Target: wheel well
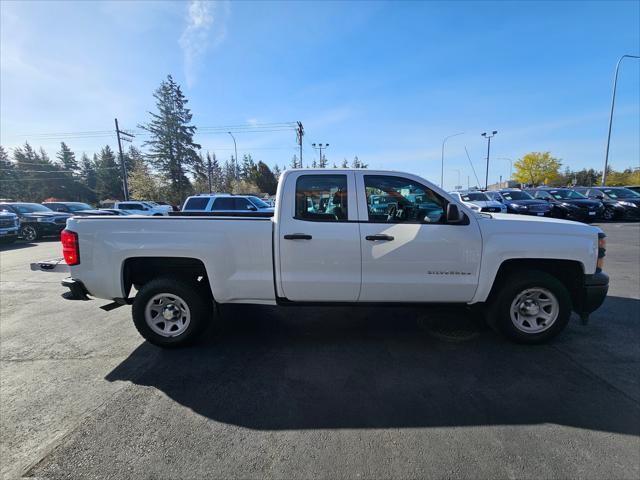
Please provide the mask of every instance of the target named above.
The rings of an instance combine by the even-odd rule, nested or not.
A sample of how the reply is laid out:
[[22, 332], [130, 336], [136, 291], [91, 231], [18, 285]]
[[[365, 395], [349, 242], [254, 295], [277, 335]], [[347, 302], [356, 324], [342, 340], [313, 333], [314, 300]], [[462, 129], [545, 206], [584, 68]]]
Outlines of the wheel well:
[[491, 299], [500, 286], [508, 277], [514, 273], [533, 270], [545, 272], [555, 277], [562, 282], [569, 292], [572, 300], [573, 305], [578, 305], [581, 298], [581, 288], [584, 272], [583, 266], [580, 262], [571, 260], [547, 259], [512, 259], [505, 261], [501, 264], [496, 276], [492, 289], [489, 295], [489, 299]]
[[126, 259], [123, 266], [123, 281], [125, 296], [128, 296], [132, 285], [143, 285], [153, 279], [162, 276], [170, 276], [194, 281], [200, 283], [206, 288], [208, 292], [211, 292], [209, 281], [205, 267], [202, 261], [194, 258], [180, 257], [136, 257]]

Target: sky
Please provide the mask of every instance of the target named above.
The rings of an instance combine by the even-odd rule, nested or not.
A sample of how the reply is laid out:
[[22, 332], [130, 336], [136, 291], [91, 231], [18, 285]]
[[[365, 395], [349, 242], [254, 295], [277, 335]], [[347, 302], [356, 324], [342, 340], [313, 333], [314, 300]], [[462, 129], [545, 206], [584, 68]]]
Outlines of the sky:
[[[107, 143], [117, 149], [112, 120], [117, 116], [122, 129], [136, 130], [154, 108], [153, 91], [169, 73], [182, 86], [198, 128], [302, 121], [305, 129], [303, 159], [305, 166], [318, 156], [311, 143], [330, 143], [326, 153], [330, 165], [357, 156], [372, 168], [408, 171], [440, 183], [443, 137], [462, 132], [445, 143], [444, 188], [477, 183], [465, 151], [465, 146], [483, 185], [487, 143], [481, 132], [498, 130], [492, 141], [489, 183], [510, 177], [510, 163], [530, 151], [549, 151], [572, 169], [603, 167], [614, 67], [621, 54], [640, 54], [640, 2], [477, 2], [323, 2], [301, 1], [176, 2], [122, 1], [107, 2], [5, 1], [0, 2], [0, 143], [9, 150], [27, 141], [54, 156], [64, 132], [66, 143], [78, 154], [92, 154]], [[625, 59], [620, 70], [609, 164], [618, 169], [640, 166], [640, 60]], [[286, 166], [297, 151], [295, 131], [253, 132], [234, 127], [239, 157], [246, 153], [271, 165]], [[196, 141], [222, 161], [233, 154], [233, 141], [223, 128], [217, 133], [197, 133]], [[103, 136], [81, 137], [77, 132], [107, 131]], [[133, 144], [141, 147], [145, 138], [138, 135]]]

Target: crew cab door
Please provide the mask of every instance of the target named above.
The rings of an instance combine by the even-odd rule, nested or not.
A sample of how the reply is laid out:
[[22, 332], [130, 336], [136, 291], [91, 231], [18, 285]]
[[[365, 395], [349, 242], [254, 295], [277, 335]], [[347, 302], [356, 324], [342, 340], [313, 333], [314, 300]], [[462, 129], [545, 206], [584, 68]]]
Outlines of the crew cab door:
[[472, 299], [478, 283], [482, 243], [477, 220], [468, 216], [464, 224], [447, 224], [445, 214], [448, 201], [419, 177], [403, 174], [369, 174], [365, 172], [356, 172], [356, 180], [359, 200], [361, 248], [362, 252], [362, 284], [359, 302], [466, 302]]
[[291, 172], [284, 180], [277, 215], [277, 235], [275, 247], [279, 249], [277, 258], [280, 266], [279, 285], [279, 295], [293, 301], [356, 302], [359, 294], [361, 279], [360, 235], [357, 213], [354, 172], [330, 171]]

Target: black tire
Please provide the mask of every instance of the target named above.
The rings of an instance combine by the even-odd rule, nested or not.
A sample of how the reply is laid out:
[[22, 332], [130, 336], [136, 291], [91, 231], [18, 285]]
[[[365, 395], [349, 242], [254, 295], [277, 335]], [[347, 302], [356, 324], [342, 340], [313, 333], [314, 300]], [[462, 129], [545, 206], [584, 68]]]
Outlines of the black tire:
[[156, 213], [151, 216], [162, 216], [162, 214], [158, 213]]
[[607, 221], [613, 221], [616, 217], [616, 213], [614, 209], [613, 208], [609, 208], [607, 207], [603, 213], [603, 219]]
[[[493, 329], [502, 334], [512, 341], [525, 344], [538, 344], [546, 342], [558, 335], [567, 325], [571, 316], [572, 304], [570, 295], [566, 287], [556, 277], [541, 271], [529, 270], [531, 271], [515, 272], [502, 279], [488, 304], [486, 314], [487, 322]], [[546, 290], [552, 294], [558, 306], [557, 316], [547, 329], [537, 333], [528, 333], [517, 327], [512, 317], [511, 306], [524, 291], [537, 288]]]
[[[176, 348], [188, 345], [194, 342], [206, 328], [210, 325], [213, 311], [213, 305], [211, 297], [207, 293], [197, 282], [167, 276], [154, 279], [143, 285], [135, 297], [132, 308], [132, 315], [134, 323], [139, 333], [149, 342], [162, 348]], [[145, 314], [147, 306], [154, 297], [161, 294], [174, 295], [182, 299], [187, 306], [190, 314], [190, 318], [187, 328], [181, 333], [174, 336], [164, 336], [155, 332], [147, 322]]]
[[40, 233], [38, 227], [32, 224], [27, 224], [22, 226], [20, 230], [20, 235], [24, 240], [28, 242], [32, 242], [37, 241], [40, 237]]

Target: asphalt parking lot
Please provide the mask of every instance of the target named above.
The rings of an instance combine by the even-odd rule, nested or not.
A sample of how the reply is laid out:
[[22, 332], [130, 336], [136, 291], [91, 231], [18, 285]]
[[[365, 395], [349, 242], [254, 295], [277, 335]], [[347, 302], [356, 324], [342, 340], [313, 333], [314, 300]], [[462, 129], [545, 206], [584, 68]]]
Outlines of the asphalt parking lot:
[[29, 262], [59, 256], [58, 241], [0, 247], [0, 472], [3, 477], [114, 478], [354, 478], [460, 477], [469, 478], [597, 478], [638, 479], [640, 470], [640, 223], [601, 224], [609, 237], [605, 271], [611, 276], [610, 296], [585, 327], [575, 317], [563, 335], [550, 345], [531, 347], [512, 345], [481, 326], [466, 309], [429, 310], [412, 308], [277, 308], [250, 306], [223, 307], [224, 326], [220, 335], [210, 335], [194, 348], [165, 352], [142, 342], [132, 324], [128, 306], [107, 313], [97, 308], [101, 301], [71, 302], [61, 298], [60, 273], [30, 272]]

